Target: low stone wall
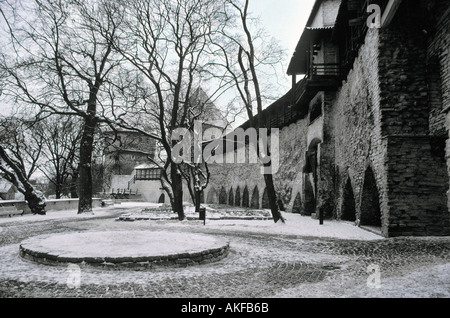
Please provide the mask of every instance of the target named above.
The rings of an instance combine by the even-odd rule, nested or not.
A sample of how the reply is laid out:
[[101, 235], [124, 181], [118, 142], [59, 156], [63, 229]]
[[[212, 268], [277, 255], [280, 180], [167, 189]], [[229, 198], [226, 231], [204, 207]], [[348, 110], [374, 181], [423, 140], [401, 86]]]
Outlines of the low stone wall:
[[15, 207], [16, 209], [24, 212], [24, 214], [30, 214], [31, 212], [31, 211], [28, 206], [26, 201], [16, 200], [4, 200], [0, 201], [0, 206], [5, 207]]
[[[78, 204], [79, 200], [77, 199], [64, 199], [60, 200], [47, 200], [46, 203], [47, 204], [46, 209], [48, 211], [58, 211], [69, 210], [78, 209]], [[101, 207], [101, 205], [102, 199], [96, 198], [94, 198], [92, 203], [92, 207], [95, 208]]]
[[[128, 269], [144, 270], [159, 267], [182, 267], [205, 264], [218, 261], [226, 257], [229, 252], [229, 242], [210, 236], [195, 234], [170, 232], [166, 231], [100, 231], [98, 232], [77, 232], [58, 234], [48, 234], [35, 237], [22, 241], [19, 248], [20, 256], [25, 259], [47, 265], [57, 265], [78, 264], [82, 266], [93, 266], [98, 268], [115, 270]], [[77, 242], [79, 245], [66, 245], [67, 241]], [[114, 249], [109, 248], [114, 245]]]
[[183, 253], [161, 256], [151, 256], [133, 257], [117, 258], [109, 257], [87, 258], [65, 257], [41, 252], [37, 252], [20, 245], [19, 250], [20, 256], [25, 259], [41, 264], [48, 265], [57, 265], [78, 264], [91, 267], [99, 267], [106, 270], [119, 270], [123, 269], [140, 270], [151, 269], [157, 267], [184, 267], [207, 264], [217, 262], [227, 257], [229, 250], [229, 244], [224, 246], [199, 252]]
[[[76, 210], [78, 207], [79, 199], [60, 199], [58, 200], [46, 200], [46, 211], [55, 211]], [[26, 201], [16, 200], [7, 200], [3, 201], [0, 201], [0, 206], [8, 207], [9, 206], [14, 206], [18, 210], [24, 211], [24, 214], [31, 214], [31, 210], [28, 206]], [[101, 207], [102, 199], [98, 198], [93, 198], [93, 208]]]

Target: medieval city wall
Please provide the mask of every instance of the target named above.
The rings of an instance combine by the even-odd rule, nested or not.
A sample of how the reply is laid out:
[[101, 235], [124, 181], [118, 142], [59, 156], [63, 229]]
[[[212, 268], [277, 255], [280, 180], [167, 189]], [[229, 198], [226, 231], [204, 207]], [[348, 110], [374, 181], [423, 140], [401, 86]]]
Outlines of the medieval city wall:
[[[221, 193], [222, 191], [222, 196], [227, 198], [227, 204], [231, 203], [236, 206], [251, 206], [253, 201], [254, 206], [260, 208], [268, 205], [264, 198], [265, 183], [261, 169], [259, 164], [231, 163], [225, 163], [223, 164], [213, 164], [209, 165], [211, 176], [210, 184], [205, 191], [205, 202], [219, 204]], [[279, 162], [279, 168], [277, 172], [274, 176], [275, 187], [281, 200], [287, 211], [292, 211], [294, 207], [295, 196], [302, 193], [303, 180], [302, 169], [305, 163], [305, 155], [308, 129], [307, 120], [302, 120], [280, 130], [279, 139], [279, 152], [273, 152], [273, 160]]]
[[[376, 181], [375, 187], [380, 196], [380, 201], [365, 204], [378, 205], [382, 202], [383, 215], [388, 215], [387, 197], [385, 163], [385, 141], [381, 138], [379, 104], [378, 63], [378, 30], [371, 30], [347, 79], [337, 93], [329, 92], [320, 92], [311, 100], [310, 107], [320, 99], [322, 110], [322, 116], [310, 122], [309, 116], [285, 128], [280, 131], [279, 171], [274, 177], [277, 192], [287, 211], [309, 215], [323, 211], [325, 217], [340, 218], [344, 201], [344, 191], [346, 183], [350, 180], [354, 195], [352, 199], [356, 202], [356, 219], [360, 218], [362, 190], [366, 171], [370, 168], [374, 173]], [[234, 164], [232, 165], [214, 165], [210, 167], [212, 179], [205, 193], [206, 202], [219, 203], [220, 192], [226, 189], [228, 198], [230, 190], [235, 192], [239, 186], [241, 203], [246, 186], [251, 200], [255, 185], [258, 189], [260, 203], [262, 207], [265, 184], [258, 165]], [[313, 145], [317, 145], [318, 159], [317, 191], [311, 173], [303, 173], [306, 162], [305, 154]], [[309, 210], [310, 201], [317, 197], [316, 206]], [[384, 228], [387, 228], [388, 217], [384, 217]]]
[[[310, 122], [309, 116], [281, 130], [279, 155], [280, 169], [274, 177], [276, 189], [288, 211], [307, 215], [321, 211], [327, 217], [357, 222], [362, 225], [381, 227], [384, 237], [432, 235], [450, 235], [450, 195], [448, 182], [450, 174], [450, 142], [448, 136], [450, 121], [450, 11], [448, 4], [436, 19], [434, 33], [424, 31], [426, 27], [413, 17], [421, 17], [422, 9], [416, 6], [417, 13], [402, 5], [390, 27], [369, 30], [350, 71], [337, 92], [320, 92], [311, 100], [310, 108], [320, 100], [323, 114]], [[241, 200], [236, 205], [250, 206], [256, 195], [259, 207], [264, 206], [264, 181], [258, 165], [237, 164], [233, 165], [212, 165], [211, 170], [212, 178], [207, 201], [226, 202], [225, 197]], [[318, 153], [316, 185], [306, 161], [306, 152]], [[311, 196], [316, 201], [310, 211]]]
[[[334, 138], [335, 159], [336, 211], [335, 216], [341, 220], [344, 213], [343, 207], [353, 206], [354, 219], [360, 221], [363, 226], [364, 213], [373, 213], [369, 210], [378, 210], [381, 214], [383, 235], [387, 235], [389, 208], [387, 204], [387, 178], [385, 166], [386, 160], [386, 142], [381, 133], [380, 124], [380, 91], [378, 79], [378, 57], [379, 31], [375, 29], [370, 29], [355, 61], [345, 81], [337, 93], [332, 107], [330, 116], [333, 120], [331, 124]], [[354, 201], [351, 205], [348, 201]]]
[[450, 233], [450, 216], [447, 205], [448, 180], [444, 149], [445, 141], [439, 138], [443, 121], [439, 119], [441, 114], [433, 110], [433, 96], [430, 73], [435, 70], [427, 64], [429, 35], [424, 31], [424, 27], [420, 22], [421, 12], [417, 6], [417, 13], [404, 6], [399, 9], [397, 17], [388, 28], [382, 29], [380, 37], [379, 64], [380, 86], [382, 92], [380, 105], [382, 114], [382, 134], [387, 137], [387, 165], [389, 196], [389, 236], [422, 235], [442, 235]]

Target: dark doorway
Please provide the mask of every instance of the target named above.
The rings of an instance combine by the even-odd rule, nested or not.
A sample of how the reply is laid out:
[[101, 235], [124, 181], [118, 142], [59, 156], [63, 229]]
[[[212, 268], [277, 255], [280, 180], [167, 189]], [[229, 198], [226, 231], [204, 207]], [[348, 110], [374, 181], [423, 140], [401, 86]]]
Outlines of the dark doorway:
[[224, 187], [222, 187], [219, 197], [219, 204], [224, 205], [228, 204], [227, 203], [227, 195], [226, 191]]
[[356, 216], [355, 199], [353, 190], [350, 178], [349, 177], [345, 187], [343, 195], [343, 199], [342, 210], [341, 220], [348, 221], [352, 221], [352, 222], [356, 221]]
[[240, 207], [241, 205], [241, 201], [240, 188], [238, 185], [236, 192], [234, 203], [235, 205]]
[[296, 198], [295, 198], [293, 207], [292, 212], [296, 214], [301, 214], [302, 210], [302, 205], [301, 194], [299, 193], [297, 193]]
[[163, 192], [159, 198], [158, 203], [160, 204], [164, 204], [165, 202], [165, 195]]
[[242, 202], [242, 207], [247, 207], [248, 209], [249, 205], [249, 194], [247, 186], [244, 188]]
[[255, 186], [252, 196], [251, 203], [251, 208], [255, 209], [259, 209], [259, 191], [257, 186]]
[[311, 216], [314, 212], [315, 214], [316, 206], [316, 202], [313, 187], [310, 180], [308, 174], [305, 179], [305, 204], [304, 215], [306, 215]]
[[228, 199], [228, 205], [233, 206], [234, 204], [234, 195], [233, 188], [231, 188], [229, 192]]
[[376, 180], [372, 169], [369, 167], [366, 171], [364, 181], [361, 202], [361, 210], [360, 225], [381, 226], [381, 214], [378, 189], [376, 184]]
[[216, 190], [213, 188], [212, 187], [208, 193], [207, 198], [207, 203], [210, 204], [216, 204], [218, 203]]

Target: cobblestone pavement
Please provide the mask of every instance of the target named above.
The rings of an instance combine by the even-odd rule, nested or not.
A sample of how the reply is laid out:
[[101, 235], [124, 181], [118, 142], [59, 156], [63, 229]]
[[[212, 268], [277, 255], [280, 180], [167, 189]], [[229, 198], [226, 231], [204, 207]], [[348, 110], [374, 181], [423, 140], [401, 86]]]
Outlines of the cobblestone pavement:
[[[103, 297], [126, 298], [130, 297], [189, 298], [223, 297], [227, 298], [312, 297], [450, 297], [450, 238], [412, 238], [384, 239], [367, 241], [281, 235], [240, 231], [231, 231], [225, 227], [219, 230], [201, 226], [199, 222], [192, 221], [176, 226], [174, 230], [215, 235], [230, 241], [230, 255], [217, 263], [185, 268], [167, 268], [148, 271], [111, 271], [81, 267], [81, 284], [78, 289], [68, 284], [69, 272], [66, 266], [48, 266], [36, 264], [22, 260], [18, 254], [20, 241], [41, 234], [108, 229], [116, 230], [145, 229], [169, 229], [177, 221], [148, 221], [131, 223], [114, 221], [117, 213], [108, 217], [95, 217], [87, 219], [59, 219], [32, 222], [16, 221], [0, 224], [0, 297], [19, 297], [23, 298], [36, 297], [64, 298], [71, 297], [94, 298]], [[369, 288], [367, 283], [373, 273], [367, 270], [372, 264], [381, 270], [381, 288]]]

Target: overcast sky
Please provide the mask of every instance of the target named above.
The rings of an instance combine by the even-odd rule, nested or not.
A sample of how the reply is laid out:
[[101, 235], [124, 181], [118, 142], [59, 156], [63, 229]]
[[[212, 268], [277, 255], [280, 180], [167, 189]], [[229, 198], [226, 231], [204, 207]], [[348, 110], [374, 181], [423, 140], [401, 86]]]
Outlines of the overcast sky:
[[[269, 34], [279, 41], [281, 46], [287, 51], [286, 59], [283, 64], [284, 74], [279, 74], [278, 83], [283, 84], [283, 88], [278, 92], [280, 97], [290, 89], [291, 81], [286, 72], [289, 63], [311, 12], [315, 0], [250, 0], [250, 10], [261, 19], [263, 26]], [[248, 119], [245, 112], [240, 116], [238, 116], [233, 126], [238, 126]], [[263, 109], [270, 105], [265, 103]]]
[[315, 0], [253, 0], [251, 3], [251, 10], [260, 16], [267, 31], [274, 37], [280, 41], [287, 51], [289, 56], [289, 61], [293, 53], [302, 33], [313, 6]]

